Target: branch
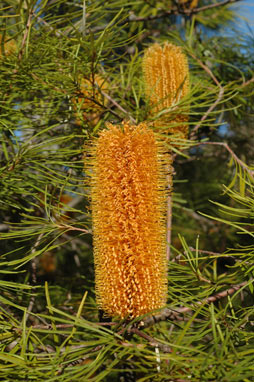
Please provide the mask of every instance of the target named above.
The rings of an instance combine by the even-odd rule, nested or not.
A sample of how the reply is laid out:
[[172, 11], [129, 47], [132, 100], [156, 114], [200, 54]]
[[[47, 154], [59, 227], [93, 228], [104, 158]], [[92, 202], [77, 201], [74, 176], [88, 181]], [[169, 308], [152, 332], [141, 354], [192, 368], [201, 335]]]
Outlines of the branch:
[[166, 308], [159, 314], [148, 317], [139, 323], [142, 329], [160, 322], [168, 320], [178, 320], [182, 321], [185, 319], [181, 315], [188, 312], [195, 310], [196, 306], [204, 304], [209, 304], [218, 300], [224, 297], [231, 295], [238, 290], [244, 286], [247, 285], [248, 281], [245, 281], [241, 283], [230, 287], [230, 288], [216, 294], [205, 299], [201, 301], [197, 301], [194, 305], [193, 303], [190, 307], [184, 307], [173, 309]]
[[250, 84], [254, 82], [254, 78], [253, 76], [250, 80], [243, 82], [240, 86], [240, 88], [242, 88], [249, 85]]
[[167, 179], [168, 194], [167, 199], [167, 214], [166, 219], [167, 223], [166, 240], [166, 256], [168, 262], [170, 258], [171, 241], [172, 221], [172, 175], [174, 171], [172, 165], [169, 165]]
[[201, 215], [200, 215], [194, 211], [187, 208], [182, 208], [183, 212], [190, 216], [198, 222], [202, 227], [207, 226], [210, 228], [210, 227], [214, 227], [214, 221], [205, 217]]
[[22, 42], [20, 50], [18, 55], [18, 59], [21, 60], [23, 53], [24, 47], [28, 36], [29, 30], [31, 26], [32, 18], [33, 11], [31, 10], [30, 10], [27, 22], [25, 31]]
[[[32, 258], [31, 261], [31, 265], [32, 271], [31, 275], [32, 279], [32, 283], [33, 287], [35, 287], [37, 282], [37, 269], [36, 262], [35, 258]], [[30, 313], [31, 313], [35, 302], [35, 289], [33, 288], [31, 293], [32, 293], [31, 297], [27, 311], [25, 320], [27, 321], [28, 318]], [[32, 246], [31, 254], [34, 254], [36, 250], [39, 245], [44, 234], [45, 233], [41, 233], [38, 237], [33, 247]]]
[[[200, 253], [202, 253], [210, 255], [217, 257], [221, 257], [222, 256], [224, 257], [229, 256], [227, 254], [223, 254], [215, 252], [204, 250], [202, 250], [198, 249], [199, 254]], [[192, 247], [189, 247], [189, 250], [194, 252], [197, 251], [197, 249]], [[229, 255], [231, 258], [232, 256], [233, 255]]]
[[89, 230], [80, 228], [65, 224], [56, 224], [59, 229], [66, 229], [66, 231], [78, 231], [82, 232], [86, 234], [91, 234], [91, 231]]
[[53, 328], [53, 325], [52, 324], [44, 325], [39, 324], [35, 325], [31, 325], [31, 327], [34, 329], [49, 330], [60, 329], [73, 328], [74, 325], [72, 324], [56, 324]]
[[224, 0], [224, 1], [207, 5], [202, 7], [190, 9], [185, 9], [181, 7], [180, 6], [171, 8], [171, 9], [159, 14], [151, 16], [142, 17], [138, 17], [132, 14], [129, 17], [128, 21], [130, 22], [151, 21], [155, 20], [159, 18], [163, 18], [167, 17], [171, 15], [185, 15], [190, 16], [190, 15], [205, 11], [209, 9], [216, 8], [227, 5], [241, 1], [243, 0]]
[[[85, 355], [85, 356], [69, 363], [64, 364], [60, 365], [60, 369], [57, 372], [57, 376], [62, 375], [65, 369], [66, 368], [72, 366], [76, 366], [82, 364], [84, 361], [89, 360], [89, 355]], [[92, 349], [91, 352], [95, 352], [101, 350], [103, 347], [103, 345], [99, 345]], [[64, 349], [63, 349], [64, 351], [66, 350]]]
[[104, 97], [106, 98], [121, 111], [125, 114], [127, 115], [131, 122], [134, 122], [132, 123], [136, 124], [136, 120], [120, 105], [111, 97], [106, 93], [100, 89], [101, 92]]
[[3, 231], [4, 231], [8, 232], [9, 230], [9, 226], [6, 224], [0, 224], [0, 232]]
[[[171, 309], [165, 308], [160, 314], [151, 316], [140, 322], [139, 327], [142, 329], [162, 321], [171, 320], [176, 320], [181, 321], [186, 320], [181, 315], [188, 312], [195, 310], [196, 306], [199, 305], [209, 304], [227, 296], [231, 295], [238, 290], [249, 283], [245, 281], [241, 283], [233, 286], [228, 289], [218, 293], [203, 300], [197, 302], [189, 307], [184, 307], [176, 309]], [[148, 341], [151, 346], [156, 346], [166, 353], [170, 353], [172, 351], [170, 347], [162, 343], [145, 333], [141, 331], [135, 327], [130, 327], [127, 331], [129, 335], [130, 333], [135, 334], [143, 338]], [[117, 334], [121, 334], [123, 330], [122, 330]]]
[[217, 99], [215, 101], [208, 109], [203, 115], [199, 122], [197, 124], [192, 131], [190, 135], [190, 139], [192, 140], [196, 138], [195, 137], [197, 131], [200, 127], [202, 123], [215, 108], [219, 103], [223, 97], [224, 93], [224, 89], [221, 85], [208, 66], [206, 65], [199, 59], [191, 53], [190, 52], [191, 57], [198, 62], [198, 63], [207, 73], [212, 79], [214, 82], [219, 88], [220, 89], [218, 95]]
[[151, 346], [160, 348], [163, 352], [168, 353], [172, 352], [172, 349], [167, 345], [163, 344], [157, 340], [145, 333], [136, 328], [131, 328], [128, 332], [128, 333], [132, 333], [137, 335], [147, 340]]
[[[203, 300], [197, 302], [189, 307], [184, 307], [176, 309], [164, 309], [160, 314], [149, 317], [139, 323], [139, 330], [136, 326], [137, 322], [134, 327], [130, 327], [126, 330], [128, 334], [135, 334], [149, 342], [152, 347], [157, 347], [162, 351], [166, 353], [170, 353], [173, 351], [169, 346], [162, 343], [158, 340], [145, 333], [140, 330], [157, 323], [168, 320], [168, 319], [182, 321], [186, 319], [180, 315], [195, 310], [196, 306], [199, 305], [209, 304], [218, 300], [224, 297], [231, 295], [238, 290], [246, 285], [249, 282], [245, 281], [241, 283], [233, 286], [228, 289], [218, 293]], [[89, 358], [88, 356], [85, 356], [64, 365], [62, 364], [56, 375], [61, 375], [66, 367], [74, 366], [80, 364]], [[35, 325], [31, 327], [34, 329], [43, 329], [50, 330], [54, 327], [50, 324], [48, 325]], [[74, 326], [69, 324], [59, 324], [55, 326], [60, 329], [70, 328]], [[104, 346], [99, 345], [90, 351], [95, 352], [99, 350]], [[82, 349], [84, 345], [76, 345], [71, 347], [72, 349], [77, 348]], [[122, 342], [122, 346], [132, 346], [133, 344]], [[114, 326], [116, 323], [114, 322], [105, 324]], [[123, 329], [118, 333], [120, 336], [125, 329]], [[65, 352], [65, 348], [61, 348], [61, 352]]]
[[231, 4], [241, 1], [243, 0], [224, 0], [224, 1], [207, 5], [202, 7], [192, 9], [190, 13], [195, 13], [195, 14], [206, 10], [209, 9], [215, 8]]
[[234, 159], [244, 170], [248, 172], [251, 177], [253, 177], [254, 175], [254, 170], [251, 170], [248, 165], [245, 164], [233, 151], [228, 145], [227, 143], [223, 142], [199, 142], [201, 143], [197, 143], [196, 146], [205, 145], [217, 145], [225, 147], [226, 149], [231, 155]]
[[50, 31], [54, 32], [57, 37], [61, 37], [61, 35], [65, 37], [63, 33], [59, 30], [58, 31], [53, 27], [46, 21], [37, 14], [35, 13], [37, 12], [32, 11], [33, 16], [41, 23], [45, 25]]
[[[137, 16], [132, 12], [130, 12], [130, 17], [129, 15], [128, 19], [118, 23], [119, 26], [126, 24], [126, 22], [139, 22], [152, 21], [163, 18], [167, 18], [168, 16], [175, 15], [183, 15], [190, 16], [206, 10], [219, 7], [238, 2], [243, 0], [224, 0], [224, 1], [197, 8], [189, 9], [185, 9], [179, 6], [177, 7], [173, 7], [170, 9], [156, 15], [151, 15], [143, 17], [141, 16]], [[103, 30], [108, 27], [108, 24], [105, 24], [101, 26], [97, 26], [91, 29], [93, 33], [102, 31]]]
[[170, 259], [170, 253], [171, 239], [172, 221], [172, 196], [170, 193], [167, 198], [167, 229], [166, 240], [167, 244], [166, 251], [166, 256], [168, 262]]

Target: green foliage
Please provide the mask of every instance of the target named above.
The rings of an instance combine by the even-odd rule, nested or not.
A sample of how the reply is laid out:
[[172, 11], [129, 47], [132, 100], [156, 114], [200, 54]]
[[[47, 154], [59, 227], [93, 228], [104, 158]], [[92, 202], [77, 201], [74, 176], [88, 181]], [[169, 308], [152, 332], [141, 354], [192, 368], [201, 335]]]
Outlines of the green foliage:
[[[199, 381], [244, 382], [253, 381], [253, 252], [253, 154], [253, 37], [240, 35], [232, 26], [235, 15], [232, 9], [222, 6], [192, 13], [179, 1], [100, 1], [34, 1], [0, 1], [0, 53], [0, 287], [0, 380], [5, 381], [118, 381], [130, 371], [136, 374], [136, 381]], [[147, 120], [149, 113], [141, 71], [141, 61], [144, 49], [154, 41], [161, 42], [166, 40], [180, 45], [188, 57], [191, 75], [191, 93], [177, 106], [190, 116], [190, 140], [177, 142], [182, 150], [167, 146], [176, 153], [173, 204], [172, 250], [169, 265], [169, 290], [168, 307], [176, 314], [149, 324], [149, 317], [142, 317], [143, 324], [120, 322], [113, 317], [113, 324], [103, 325], [99, 321], [94, 295], [94, 280], [91, 221], [84, 164], [84, 145], [102, 129], [107, 121], [119, 124], [123, 119], [138, 122]], [[90, 83], [91, 92], [83, 95], [82, 78]], [[105, 89], [96, 83], [96, 74], [105, 80]], [[207, 6], [213, 2], [202, 0], [197, 6]], [[176, 109], [162, 111], [171, 113], [173, 121]], [[232, 28], [228, 38], [224, 28]]]

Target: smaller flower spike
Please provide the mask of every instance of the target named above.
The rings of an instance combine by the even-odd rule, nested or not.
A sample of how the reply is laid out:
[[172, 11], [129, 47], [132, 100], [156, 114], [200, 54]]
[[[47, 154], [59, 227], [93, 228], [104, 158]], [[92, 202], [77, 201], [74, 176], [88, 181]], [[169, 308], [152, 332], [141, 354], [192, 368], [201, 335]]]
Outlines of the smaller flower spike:
[[182, 98], [188, 94], [189, 90], [189, 74], [187, 58], [182, 51], [181, 48], [170, 43], [166, 43], [162, 46], [156, 43], [145, 51], [143, 59], [143, 71], [145, 83], [145, 91], [151, 107], [150, 115], [153, 117], [165, 109], [171, 108], [171, 111], [163, 113], [153, 124], [156, 127], [162, 127], [161, 132], [178, 135], [181, 138], [187, 139], [188, 131], [186, 109], [184, 115], [178, 106], [174, 107]]
[[166, 234], [165, 214], [166, 204], [166, 169], [163, 145], [156, 140], [153, 131], [149, 129], [145, 123], [133, 126], [126, 122], [119, 126], [108, 124], [108, 129], [104, 129], [91, 147], [91, 186], [92, 214], [94, 241], [94, 251], [97, 304], [109, 315], [124, 318], [133, 318], [162, 307], [166, 303], [167, 289]]

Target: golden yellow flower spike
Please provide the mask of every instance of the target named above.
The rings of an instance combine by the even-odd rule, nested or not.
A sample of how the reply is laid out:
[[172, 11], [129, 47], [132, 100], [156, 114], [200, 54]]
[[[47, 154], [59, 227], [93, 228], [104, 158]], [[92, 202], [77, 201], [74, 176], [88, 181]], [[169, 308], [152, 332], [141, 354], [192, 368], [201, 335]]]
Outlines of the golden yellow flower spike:
[[[85, 121], [89, 121], [92, 125], [96, 125], [98, 123], [100, 116], [101, 111], [102, 113], [102, 107], [96, 103], [103, 104], [104, 98], [101, 91], [106, 91], [108, 88], [108, 83], [99, 74], [95, 74], [93, 79], [82, 79], [80, 85], [80, 90], [82, 94], [77, 99], [73, 99], [74, 106], [74, 110], [77, 110], [79, 104], [81, 109], [83, 112], [83, 118]], [[78, 117], [75, 122], [79, 125], [81, 124], [81, 121]], [[104, 103], [108, 103], [107, 99]], [[97, 102], [93, 102], [92, 100], [93, 99]]]
[[154, 133], [144, 122], [134, 127], [126, 122], [119, 126], [108, 124], [95, 141], [91, 149], [91, 189], [92, 211], [97, 304], [109, 315], [124, 318], [133, 318], [162, 307], [166, 303], [167, 289], [166, 235], [165, 220], [166, 198], [166, 170], [163, 144], [156, 141]]
[[181, 110], [174, 109], [174, 105], [185, 96], [189, 93], [189, 74], [187, 58], [182, 51], [181, 48], [170, 43], [166, 43], [162, 46], [156, 43], [155, 43], [145, 51], [143, 62], [143, 71], [145, 83], [145, 91], [151, 107], [150, 115], [152, 117], [163, 110], [171, 107], [172, 113], [169, 112], [161, 115], [153, 124], [156, 127], [165, 127], [168, 125], [172, 125], [165, 129], [159, 131], [171, 134], [177, 134], [179, 138], [187, 138], [188, 130], [187, 122], [188, 120], [188, 116], [181, 114]]

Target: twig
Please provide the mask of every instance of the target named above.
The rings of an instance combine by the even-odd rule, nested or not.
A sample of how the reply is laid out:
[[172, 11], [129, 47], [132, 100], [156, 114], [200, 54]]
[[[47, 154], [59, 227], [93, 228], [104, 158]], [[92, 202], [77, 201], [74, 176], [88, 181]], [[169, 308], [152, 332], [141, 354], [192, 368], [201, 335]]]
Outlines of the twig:
[[7, 231], [8, 233], [9, 229], [9, 226], [6, 224], [0, 224], [0, 231]]
[[[149, 317], [139, 323], [139, 329], [136, 327], [131, 327], [127, 329], [128, 334], [135, 334], [149, 342], [152, 347], [156, 347], [166, 353], [172, 352], [172, 350], [169, 346], [164, 344], [145, 333], [140, 330], [155, 324], [169, 319], [174, 320], [179, 320], [183, 321], [185, 319], [181, 315], [185, 313], [193, 311], [197, 305], [209, 304], [218, 300], [224, 297], [231, 295], [238, 290], [248, 284], [248, 280], [241, 283], [230, 287], [230, 288], [218, 293], [203, 300], [197, 302], [189, 307], [184, 307], [176, 309], [164, 309], [160, 314]], [[88, 358], [88, 355], [77, 360], [64, 365], [58, 371], [57, 375], [61, 375], [64, 371], [64, 369], [70, 366], [74, 366], [83, 362]], [[31, 326], [35, 329], [54, 329], [50, 323], [49, 325], [37, 325]], [[55, 326], [58, 328], [68, 328], [74, 326], [67, 324], [59, 324]], [[99, 350], [104, 346], [98, 345], [93, 349], [89, 352], [95, 352]], [[71, 347], [74, 348], [82, 349], [84, 345], [79, 345]], [[123, 342], [122, 345], [125, 346], [133, 346], [127, 343]], [[116, 323], [112, 322], [110, 323], [105, 323], [108, 325], [115, 325]], [[122, 329], [118, 334], [122, 333], [126, 329]], [[66, 351], [63, 347], [62, 352]]]
[[82, 33], [84, 37], [86, 33], [86, 0], [83, 0], [83, 8], [82, 23]]
[[240, 86], [240, 88], [247, 86], [252, 83], [254, 82], [254, 78], [253, 76], [250, 80], [243, 82]]
[[214, 82], [219, 88], [220, 89], [218, 95], [217, 99], [215, 101], [208, 109], [203, 115], [199, 122], [196, 125], [192, 131], [190, 135], [190, 139], [192, 140], [196, 138], [195, 137], [196, 133], [200, 127], [202, 123], [215, 108], [219, 103], [223, 97], [224, 93], [224, 89], [221, 85], [208, 66], [206, 65], [199, 59], [191, 53], [190, 52], [191, 57], [198, 62], [198, 63], [207, 73], [212, 79]]
[[130, 332], [139, 336], [147, 340], [151, 346], [160, 348], [163, 352], [168, 353], [172, 352], [171, 348], [167, 345], [162, 344], [162, 343], [145, 333], [136, 328], [132, 328], [127, 332]]
[[252, 170], [237, 156], [229, 146], [227, 143], [223, 142], [199, 142], [201, 143], [197, 143], [196, 146], [205, 145], [217, 145], [225, 147], [226, 149], [231, 155], [237, 163], [253, 177], [254, 175], [254, 170]]
[[202, 7], [190, 9], [184, 9], [180, 7], [174, 7], [160, 14], [155, 15], [151, 16], [141, 17], [136, 17], [135, 15], [131, 15], [127, 21], [131, 22], [152, 21], [161, 18], [167, 17], [171, 15], [185, 15], [190, 16], [190, 15], [205, 11], [209, 9], [215, 8], [235, 3], [242, 0], [224, 0], [224, 1], [207, 5]]
[[[202, 7], [190, 9], [185, 9], [181, 7], [173, 7], [170, 9], [156, 15], [149, 15], [144, 17], [140, 16], [135, 16], [135, 14], [131, 13], [127, 20], [118, 23], [118, 25], [123, 25], [127, 23], [125, 22], [138, 22], [153, 21], [161, 18], [165, 18], [170, 16], [173, 15], [183, 15], [190, 16], [193, 14], [198, 14], [198, 13], [206, 10], [223, 6], [241, 1], [242, 0], [224, 0], [224, 1], [207, 5]], [[101, 26], [97, 26], [91, 29], [93, 33], [102, 31], [103, 30], [108, 27], [108, 24], [105, 24]]]
[[64, 34], [60, 31], [58, 31], [53, 27], [46, 21], [35, 13], [36, 12], [32, 11], [33, 16], [40, 22], [46, 26], [50, 31], [55, 32], [55, 34], [57, 37], [64, 36]]
[[187, 208], [182, 208], [183, 212], [190, 216], [194, 219], [203, 227], [205, 225], [209, 227], [214, 227], [214, 221], [212, 221], [212, 220], [202, 216], [203, 215], [200, 215], [194, 211], [191, 210]]
[[18, 55], [18, 59], [21, 60], [23, 53], [24, 48], [31, 25], [33, 11], [31, 10], [30, 10], [26, 26], [26, 28], [23, 38], [20, 50]]
[[[222, 253], [213, 252], [205, 250], [202, 250], [198, 249], [198, 252], [214, 256], [218, 257], [221, 256], [227, 256], [225, 255], [220, 254]], [[189, 247], [189, 250], [192, 251], [197, 251], [197, 249], [192, 247]], [[231, 254], [230, 257], [232, 257]]]
[[[35, 287], [37, 282], [37, 276], [36, 272], [37, 272], [36, 262], [35, 258], [32, 258], [31, 261], [31, 265], [32, 271], [31, 275], [32, 279], [32, 285]], [[28, 318], [30, 313], [31, 313], [35, 302], [35, 288], [33, 288], [32, 288], [30, 301], [29, 304], [27, 311], [25, 320], [27, 321]], [[33, 255], [39, 245], [44, 234], [45, 233], [41, 233], [38, 237], [33, 247], [32, 246], [31, 254]]]
[[97, 322], [96, 324], [100, 326], [114, 326], [118, 324], [115, 322]]
[[231, 4], [241, 1], [243, 0], [224, 0], [224, 1], [207, 5], [202, 7], [197, 8], [193, 8], [190, 13], [195, 13], [195, 14], [200, 12], [205, 11], [205, 10], [214, 8]]
[[106, 98], [121, 111], [125, 114], [127, 115], [131, 122], [134, 122], [132, 123], [136, 124], [136, 120], [120, 105], [111, 97], [106, 93], [100, 89], [101, 92], [104, 97]]
[[151, 316], [147, 318], [142, 321], [140, 326], [141, 328], [145, 328], [159, 322], [169, 320], [167, 319], [174, 320], [184, 320], [181, 316], [182, 314], [187, 313], [193, 311], [196, 307], [197, 305], [208, 304], [209, 304], [229, 295], [231, 295], [238, 290], [244, 286], [247, 285], [248, 281], [245, 281], [241, 283], [230, 287], [230, 288], [216, 294], [205, 299], [201, 301], [197, 301], [196, 303], [191, 305], [190, 307], [184, 307], [172, 309], [167, 308], [163, 310], [160, 314]]
[[167, 184], [168, 188], [167, 205], [167, 217], [166, 215], [167, 223], [166, 242], [166, 256], [168, 262], [170, 259], [171, 240], [172, 222], [172, 179], [173, 169], [172, 165], [169, 165], [168, 167]]
[[82, 232], [86, 234], [90, 234], [92, 232], [89, 230], [84, 229], [76, 227], [75, 227], [65, 224], [57, 224], [58, 228], [61, 229], [67, 229], [67, 231], [78, 231]]
[[170, 193], [167, 198], [167, 229], [166, 240], [167, 244], [166, 251], [166, 256], [168, 262], [170, 259], [170, 250], [171, 242], [172, 218], [172, 196]]
[[32, 325], [31, 327], [34, 329], [51, 330], [56, 329], [54, 328], [61, 329], [71, 328], [75, 325], [69, 324], [56, 324], [53, 328], [52, 324], [44, 325], [36, 324], [38, 325]]
[[[218, 293], [214, 295], [209, 297], [205, 300], [204, 299], [204, 303], [211, 303], [216, 301], [220, 299], [228, 296], [231, 295], [242, 287], [246, 285], [249, 282], [245, 281], [237, 285], [235, 285], [228, 289], [224, 291]], [[201, 305], [201, 301], [199, 304]]]
[[[66, 368], [70, 366], [75, 366], [79, 364], [83, 364], [81, 363], [89, 359], [89, 355], [87, 355], [75, 361], [73, 361], [69, 363], [64, 365], [58, 370], [57, 375], [62, 375], [65, 369]], [[91, 350], [91, 352], [95, 352], [98, 351], [103, 348], [103, 345], [99, 345], [97, 346]]]
[[[104, 105], [97, 100], [93, 98], [86, 96], [85, 99], [92, 102], [97, 105], [102, 109], [101, 115], [107, 112], [109, 112], [120, 120], [122, 119], [119, 115], [108, 107]], [[107, 98], [116, 106], [119, 108], [121, 108], [122, 107], [108, 95], [103, 92], [100, 88], [95, 86], [100, 92], [102, 94]], [[122, 108], [122, 111], [128, 114], [128, 112]], [[82, 92], [81, 95], [82, 96], [83, 96]]]
[[[32, 77], [36, 80], [40, 82], [44, 85], [49, 86], [50, 84], [46, 82], [39, 77], [35, 74], [32, 72], [30, 72], [31, 77]], [[52, 89], [56, 91], [58, 93], [64, 93], [62, 94], [67, 95], [67, 91], [63, 89], [53, 86]]]

